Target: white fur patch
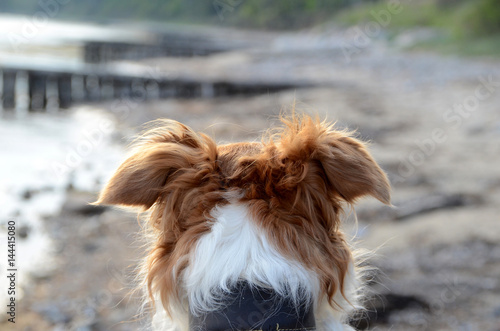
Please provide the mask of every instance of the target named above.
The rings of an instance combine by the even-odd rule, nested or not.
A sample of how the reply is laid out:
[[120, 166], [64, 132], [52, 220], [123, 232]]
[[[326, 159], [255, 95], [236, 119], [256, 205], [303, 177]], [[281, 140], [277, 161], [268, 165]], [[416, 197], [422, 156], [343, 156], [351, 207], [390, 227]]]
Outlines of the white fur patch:
[[184, 283], [191, 310], [194, 314], [203, 311], [211, 311], [220, 307], [220, 299], [224, 297], [237, 282], [243, 280], [251, 284], [264, 286], [272, 288], [280, 297], [289, 298], [299, 303], [314, 302], [316, 298], [314, 294], [318, 293], [318, 283], [316, 275], [311, 271], [307, 270], [297, 263], [284, 258], [269, 242], [263, 231], [259, 229], [251, 218], [247, 207], [242, 204], [235, 203], [215, 208], [211, 214], [215, 221], [210, 232], [201, 237], [190, 260], [190, 264], [184, 275]]
[[[343, 323], [347, 312], [353, 308], [338, 292], [334, 299], [341, 306], [341, 310], [333, 309], [319, 293], [319, 281], [315, 273], [302, 267], [298, 262], [289, 260], [282, 256], [268, 240], [265, 234], [251, 218], [248, 207], [240, 203], [234, 203], [215, 208], [211, 213], [214, 223], [210, 232], [202, 236], [190, 256], [189, 265], [183, 274], [183, 287], [191, 312], [195, 314], [220, 308], [221, 301], [230, 291], [237, 282], [243, 280], [251, 284], [272, 288], [281, 297], [291, 299], [300, 304], [306, 302], [315, 305], [317, 331], [344, 331], [353, 329]], [[158, 330], [180, 331], [188, 330], [187, 319], [187, 312], [184, 307], [172, 307], [176, 312], [171, 320], [165, 313], [158, 312], [154, 318], [153, 329]], [[353, 267], [346, 276], [345, 285], [345, 292], [351, 304], [356, 304], [355, 295], [357, 284]]]

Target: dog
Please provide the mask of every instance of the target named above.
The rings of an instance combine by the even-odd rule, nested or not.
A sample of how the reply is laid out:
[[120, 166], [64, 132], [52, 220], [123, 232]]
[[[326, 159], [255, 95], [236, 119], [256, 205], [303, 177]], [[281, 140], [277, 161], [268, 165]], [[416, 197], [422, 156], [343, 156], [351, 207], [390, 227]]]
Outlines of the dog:
[[147, 214], [145, 227], [151, 245], [142, 269], [147, 299], [153, 307], [152, 330], [208, 330], [294, 330], [298, 331], [325, 330], [329, 331], [354, 330], [347, 323], [348, 314], [360, 307], [359, 300], [361, 285], [353, 251], [340, 226], [342, 211], [363, 196], [370, 196], [390, 205], [390, 185], [386, 175], [367, 150], [367, 145], [345, 130], [336, 130], [333, 125], [310, 116], [294, 114], [281, 119], [281, 127], [264, 135], [260, 142], [242, 142], [218, 145], [209, 137], [173, 120], [161, 120], [138, 140], [130, 156], [119, 167], [99, 195], [97, 204], [139, 207]]

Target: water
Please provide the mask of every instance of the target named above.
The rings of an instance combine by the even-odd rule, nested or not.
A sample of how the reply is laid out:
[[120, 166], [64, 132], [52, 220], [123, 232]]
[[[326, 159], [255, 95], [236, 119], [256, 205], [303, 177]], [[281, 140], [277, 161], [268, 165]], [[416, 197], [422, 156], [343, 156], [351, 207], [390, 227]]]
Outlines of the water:
[[[22, 298], [21, 285], [29, 281], [29, 274], [41, 275], [52, 272], [57, 266], [52, 259], [55, 253], [52, 241], [43, 228], [43, 218], [59, 212], [65, 200], [67, 190], [70, 186], [77, 190], [96, 192], [118, 165], [123, 154], [122, 147], [112, 141], [115, 130], [115, 122], [105, 112], [87, 107], [78, 107], [62, 114], [35, 113], [9, 118], [5, 112], [0, 122], [0, 254], [0, 289], [7, 289], [5, 272], [7, 259], [6, 226], [9, 221], [15, 221], [17, 230], [16, 266], [18, 270], [18, 288], [16, 299]], [[22, 239], [19, 231], [28, 228], [28, 236]]]
[[36, 15], [30, 16], [7, 15], [0, 13], [0, 61], [0, 66], [43, 69], [50, 71], [57, 71], [63, 69], [70, 71], [81, 69], [84, 64], [82, 57], [82, 46], [88, 41], [132, 42], [140, 40], [141, 42], [153, 44], [156, 40], [149, 32], [140, 30], [129, 24], [127, 25], [104, 26], [93, 24], [69, 22], [60, 22], [53, 20], [38, 20]]

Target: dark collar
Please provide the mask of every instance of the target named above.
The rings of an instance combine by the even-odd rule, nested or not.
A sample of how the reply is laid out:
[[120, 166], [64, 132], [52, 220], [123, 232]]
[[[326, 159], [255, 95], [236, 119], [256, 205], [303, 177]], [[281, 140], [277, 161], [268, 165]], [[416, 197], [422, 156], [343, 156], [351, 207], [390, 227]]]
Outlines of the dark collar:
[[243, 282], [238, 284], [236, 288], [228, 297], [224, 303], [224, 308], [215, 312], [205, 313], [199, 316], [190, 315], [189, 322], [191, 331], [275, 331], [279, 330], [296, 331], [316, 331], [315, 320], [312, 305], [296, 307], [290, 300], [278, 300], [275, 292], [271, 290], [258, 287], [251, 287], [247, 283]]

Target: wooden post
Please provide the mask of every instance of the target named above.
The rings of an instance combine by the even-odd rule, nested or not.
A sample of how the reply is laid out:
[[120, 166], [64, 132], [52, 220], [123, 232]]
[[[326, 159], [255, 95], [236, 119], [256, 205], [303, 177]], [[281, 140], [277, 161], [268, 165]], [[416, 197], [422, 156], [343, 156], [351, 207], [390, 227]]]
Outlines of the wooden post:
[[101, 95], [99, 77], [96, 75], [89, 75], [85, 77], [86, 99], [90, 101], [97, 101], [100, 99]]
[[47, 111], [53, 113], [58, 111], [60, 106], [59, 99], [58, 77], [56, 76], [50, 76], [47, 78], [46, 97], [47, 103], [46, 107]]
[[160, 91], [158, 82], [154, 80], [149, 80], [146, 85], [146, 89], [147, 99], [155, 100], [160, 98]]
[[145, 83], [143, 79], [132, 79], [131, 84], [131, 98], [136, 102], [142, 102], [146, 100], [146, 96], [147, 96], [146, 92]]
[[167, 81], [163, 81], [159, 83], [160, 94], [160, 98], [168, 98], [175, 97], [175, 87], [173, 83], [174, 82]]
[[71, 87], [72, 80], [72, 76], [69, 74], [63, 74], [58, 77], [58, 81], [57, 82], [58, 86], [59, 104], [59, 108], [62, 109], [66, 109], [70, 107], [72, 103], [72, 85]]
[[21, 116], [25, 116], [28, 112], [30, 104], [29, 89], [29, 76], [28, 72], [24, 71], [19, 71], [16, 73], [15, 86], [15, 105], [16, 115]]
[[46, 78], [47, 78], [45, 74], [33, 72], [29, 76], [29, 83], [30, 105], [30, 109], [35, 110], [41, 110], [45, 109], [46, 105]]
[[71, 98], [72, 102], [80, 102], [84, 100], [85, 96], [85, 84], [84, 77], [81, 75], [73, 74], [71, 77]]
[[201, 97], [206, 98], [213, 98], [215, 94], [214, 87], [213, 83], [206, 82], [201, 84]]
[[108, 100], [113, 99], [114, 95], [114, 85], [113, 78], [111, 77], [105, 77], [101, 79], [101, 87], [102, 85], [101, 92], [101, 96], [102, 100]]
[[4, 71], [3, 76], [3, 108], [6, 109], [13, 109], [15, 106], [15, 90], [16, 72], [14, 71]]
[[3, 72], [4, 71], [0, 70], [0, 118], [3, 114]]
[[130, 82], [127, 78], [121, 77], [115, 77], [113, 80], [114, 97], [118, 99], [126, 98], [130, 98], [131, 96], [131, 86]]

